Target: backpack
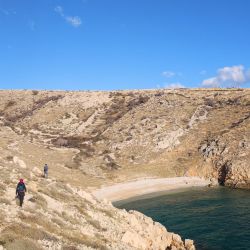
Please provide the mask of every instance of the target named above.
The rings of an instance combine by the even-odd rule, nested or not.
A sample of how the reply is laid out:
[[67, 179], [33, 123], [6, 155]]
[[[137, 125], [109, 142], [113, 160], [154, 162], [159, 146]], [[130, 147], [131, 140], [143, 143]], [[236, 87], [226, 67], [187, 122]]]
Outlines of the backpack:
[[18, 185], [18, 189], [17, 187], [18, 193], [23, 193], [25, 191], [25, 187], [24, 184], [22, 184]]

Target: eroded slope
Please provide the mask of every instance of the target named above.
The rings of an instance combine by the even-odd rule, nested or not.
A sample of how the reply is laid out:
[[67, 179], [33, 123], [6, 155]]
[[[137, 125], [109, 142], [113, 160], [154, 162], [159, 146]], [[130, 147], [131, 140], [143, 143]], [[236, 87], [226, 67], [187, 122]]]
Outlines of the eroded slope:
[[172, 90], [93, 92], [34, 91], [0, 91], [0, 118], [2, 139], [1, 143], [2, 161], [6, 164], [18, 164], [14, 157], [20, 158], [28, 168], [41, 167], [46, 161], [51, 167], [52, 174], [63, 181], [71, 174], [73, 183], [84, 186], [98, 186], [104, 183], [112, 183], [138, 177], [153, 176], [167, 177], [176, 176], [203, 176], [207, 178], [216, 178], [222, 184], [238, 187], [249, 188], [250, 132], [250, 90], [236, 89], [195, 90], [182, 89]]

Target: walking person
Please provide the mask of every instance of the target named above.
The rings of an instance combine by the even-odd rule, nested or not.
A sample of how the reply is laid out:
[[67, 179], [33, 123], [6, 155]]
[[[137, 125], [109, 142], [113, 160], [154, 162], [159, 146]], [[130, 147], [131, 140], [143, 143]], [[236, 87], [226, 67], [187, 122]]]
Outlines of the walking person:
[[48, 165], [46, 163], [44, 166], [44, 178], [48, 178]]
[[26, 190], [27, 192], [26, 187], [24, 183], [23, 179], [20, 179], [19, 183], [17, 185], [16, 190], [16, 194], [20, 202], [20, 206], [22, 207], [24, 199], [25, 194]]

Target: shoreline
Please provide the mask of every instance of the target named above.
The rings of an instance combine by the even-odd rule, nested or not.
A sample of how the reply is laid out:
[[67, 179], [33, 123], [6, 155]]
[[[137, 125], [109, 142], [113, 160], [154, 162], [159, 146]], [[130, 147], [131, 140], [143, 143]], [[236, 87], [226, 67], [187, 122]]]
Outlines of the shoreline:
[[138, 179], [126, 182], [119, 183], [112, 185], [108, 186], [104, 186], [91, 192], [97, 199], [101, 200], [105, 199], [111, 202], [116, 202], [146, 195], [157, 195], [157, 193], [163, 193], [168, 191], [179, 190], [192, 187], [201, 187], [208, 186], [212, 181], [202, 178], [198, 177], [183, 177], [161, 178], [154, 178], [150, 178]]

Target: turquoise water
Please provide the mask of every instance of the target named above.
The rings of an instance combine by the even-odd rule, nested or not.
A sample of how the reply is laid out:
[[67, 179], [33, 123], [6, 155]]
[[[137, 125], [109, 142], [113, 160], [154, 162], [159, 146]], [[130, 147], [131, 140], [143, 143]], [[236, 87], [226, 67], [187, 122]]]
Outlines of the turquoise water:
[[181, 192], [162, 195], [160, 196], [131, 201], [124, 201], [114, 204], [115, 206], [129, 210], [137, 210], [151, 217], [165, 226], [170, 231], [180, 234], [183, 240], [185, 238], [193, 239], [198, 250], [246, 250], [250, 249], [250, 191], [232, 189], [221, 187], [216, 188], [203, 188], [189, 189]]

